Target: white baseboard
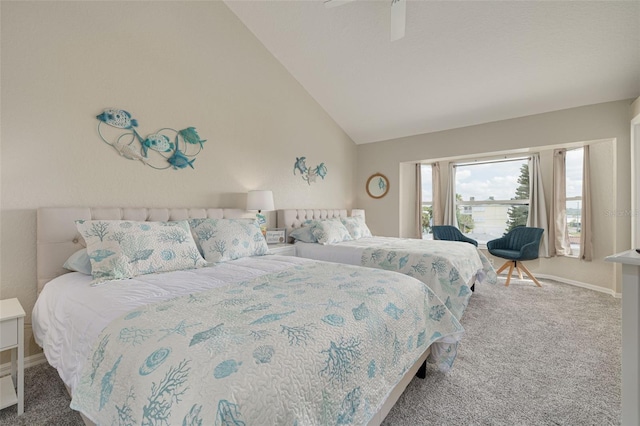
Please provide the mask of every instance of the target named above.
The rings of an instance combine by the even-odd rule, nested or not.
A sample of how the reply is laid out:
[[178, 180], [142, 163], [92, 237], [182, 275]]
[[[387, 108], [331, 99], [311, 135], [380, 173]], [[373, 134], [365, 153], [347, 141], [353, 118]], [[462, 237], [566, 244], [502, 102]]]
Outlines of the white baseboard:
[[[25, 357], [24, 362], [24, 369], [34, 366], [47, 362], [45, 355], [41, 351], [41, 353]], [[11, 363], [0, 364], [0, 377], [7, 375], [11, 373]]]
[[[546, 274], [534, 273], [535, 277], [538, 278], [548, 279], [575, 286], [607, 294], [615, 298], [621, 298], [621, 293], [617, 293], [613, 290], [578, 281], [552, 275]], [[499, 275], [506, 277], [507, 272], [503, 272]]]

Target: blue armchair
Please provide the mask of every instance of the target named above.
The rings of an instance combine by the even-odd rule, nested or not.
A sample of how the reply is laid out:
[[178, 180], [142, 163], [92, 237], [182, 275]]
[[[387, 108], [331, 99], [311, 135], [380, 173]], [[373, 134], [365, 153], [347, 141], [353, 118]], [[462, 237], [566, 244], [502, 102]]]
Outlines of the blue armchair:
[[434, 226], [432, 227], [434, 238], [435, 240], [439, 240], [458, 241], [465, 242], [478, 246], [478, 242], [476, 240], [469, 238], [462, 234], [460, 230], [453, 226], [443, 225], [445, 226]]
[[487, 243], [487, 247], [490, 254], [507, 260], [497, 271], [498, 275], [508, 266], [510, 266], [505, 286], [508, 286], [514, 267], [516, 268], [520, 279], [523, 279], [522, 270], [534, 281], [537, 286], [542, 287], [538, 281], [522, 262], [523, 261], [537, 259], [538, 257], [540, 243], [544, 230], [540, 228], [528, 227], [521, 226], [513, 229], [501, 238], [492, 240]]

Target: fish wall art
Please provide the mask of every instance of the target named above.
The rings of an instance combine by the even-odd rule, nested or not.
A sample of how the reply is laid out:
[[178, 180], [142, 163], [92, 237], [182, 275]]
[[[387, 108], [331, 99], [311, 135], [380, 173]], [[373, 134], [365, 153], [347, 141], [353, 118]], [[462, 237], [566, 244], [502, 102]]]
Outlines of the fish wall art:
[[305, 162], [307, 157], [296, 157], [293, 173], [295, 175], [299, 171], [302, 178], [305, 181], [310, 185], [312, 182], [316, 182], [318, 176], [324, 180], [324, 179], [327, 174], [327, 168], [324, 163], [320, 163], [318, 166], [310, 168], [306, 166]]
[[[155, 133], [142, 137], [136, 129], [138, 123], [127, 110], [108, 108], [96, 117], [98, 121], [98, 133], [102, 140], [122, 156], [130, 160], [139, 161], [152, 168], [162, 170], [171, 168], [175, 169], [194, 168], [195, 157], [200, 153], [206, 140], [201, 140], [194, 126], [179, 130], [168, 128], [162, 128]], [[112, 143], [104, 136], [101, 128], [103, 124], [119, 129], [127, 131], [116, 136]]]

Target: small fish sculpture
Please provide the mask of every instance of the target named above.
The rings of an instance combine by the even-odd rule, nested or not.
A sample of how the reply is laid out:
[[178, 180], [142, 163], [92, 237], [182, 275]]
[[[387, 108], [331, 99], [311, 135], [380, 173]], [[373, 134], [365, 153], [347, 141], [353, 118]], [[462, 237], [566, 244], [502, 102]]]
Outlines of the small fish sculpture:
[[323, 179], [326, 176], [327, 172], [327, 168], [324, 163], [320, 163], [316, 168], [315, 170], [317, 175]]
[[184, 168], [188, 166], [194, 169], [193, 165], [194, 159], [191, 160], [178, 149], [176, 149], [175, 153], [167, 160], [173, 167], [175, 170]]
[[171, 142], [167, 136], [160, 134], [154, 134], [148, 136], [142, 143], [143, 151], [145, 156], [147, 156], [147, 149], [151, 149], [160, 152], [169, 152], [175, 150], [175, 144]]
[[201, 140], [195, 128], [196, 127], [189, 127], [187, 128], [179, 131], [180, 136], [187, 142], [191, 144], [200, 144], [200, 147], [203, 148], [203, 143], [207, 141], [205, 140]]
[[308, 169], [305, 163], [306, 157], [297, 157], [294, 165], [294, 169], [293, 171], [294, 175], [296, 174], [296, 170], [299, 170], [301, 174], [305, 174]]
[[143, 164], [147, 165], [148, 161], [145, 156], [144, 156], [134, 148], [127, 144], [116, 143], [112, 145], [115, 150], [122, 156], [128, 159], [141, 161]]
[[103, 113], [95, 117], [99, 120], [111, 126], [124, 129], [130, 129], [138, 126], [137, 120], [131, 118], [131, 114], [126, 111], [119, 109], [105, 109]]
[[308, 175], [302, 177], [307, 181], [307, 182], [310, 186], [310, 183], [315, 182], [316, 182], [317, 174], [316, 170], [314, 169], [308, 169], [307, 174]]

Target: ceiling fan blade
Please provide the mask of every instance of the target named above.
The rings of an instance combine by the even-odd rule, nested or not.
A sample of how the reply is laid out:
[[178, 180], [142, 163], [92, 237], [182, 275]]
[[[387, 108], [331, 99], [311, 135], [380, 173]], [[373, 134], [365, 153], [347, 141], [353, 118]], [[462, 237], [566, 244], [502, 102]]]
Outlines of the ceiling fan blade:
[[324, 3], [325, 8], [330, 8], [340, 6], [353, 1], [355, 0], [325, 0]]
[[395, 41], [400, 39], [404, 37], [405, 33], [406, 15], [406, 0], [391, 0], [391, 11], [390, 34], [390, 40]]

